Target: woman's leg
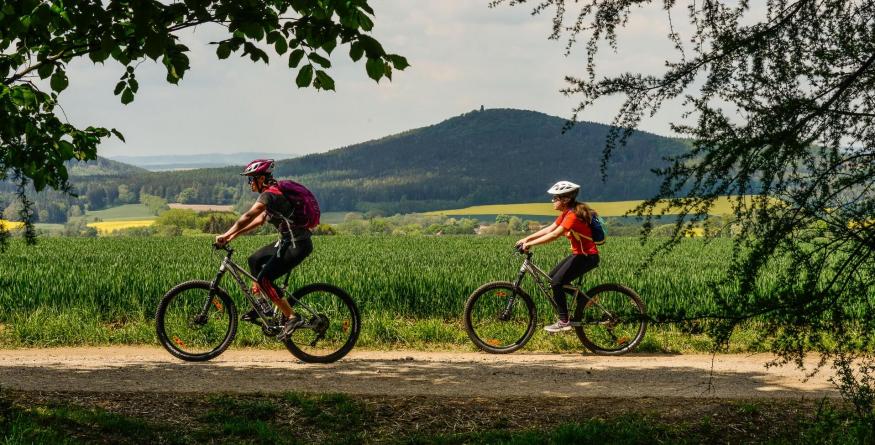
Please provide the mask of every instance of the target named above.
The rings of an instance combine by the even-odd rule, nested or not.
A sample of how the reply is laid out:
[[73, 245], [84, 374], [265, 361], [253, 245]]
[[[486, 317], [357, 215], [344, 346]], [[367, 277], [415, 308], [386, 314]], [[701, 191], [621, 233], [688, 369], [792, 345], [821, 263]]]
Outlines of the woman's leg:
[[280, 251], [274, 250], [274, 254], [266, 263], [257, 276], [257, 281], [263, 292], [271, 298], [278, 307], [280, 307], [285, 315], [290, 317], [292, 313], [291, 308], [288, 304], [282, 297], [273, 283], [274, 280], [289, 272], [296, 266], [302, 262], [313, 250], [312, 241], [309, 239], [296, 242], [294, 247], [290, 245], [281, 247]]
[[567, 301], [563, 286], [571, 282], [585, 273], [597, 267], [599, 260], [598, 255], [571, 255], [557, 265], [550, 273], [551, 279], [551, 285], [561, 321], [567, 322], [569, 317], [567, 305]]
[[271, 243], [259, 249], [248, 257], [248, 263], [251, 274], [257, 277], [263, 267], [276, 253], [275, 243]]
[[554, 267], [549, 274], [551, 278], [551, 286], [553, 293], [554, 301], [556, 302], [559, 319], [564, 322], [568, 322], [568, 311], [566, 298], [562, 286], [564, 285], [565, 277], [570, 269], [576, 255], [569, 255]]

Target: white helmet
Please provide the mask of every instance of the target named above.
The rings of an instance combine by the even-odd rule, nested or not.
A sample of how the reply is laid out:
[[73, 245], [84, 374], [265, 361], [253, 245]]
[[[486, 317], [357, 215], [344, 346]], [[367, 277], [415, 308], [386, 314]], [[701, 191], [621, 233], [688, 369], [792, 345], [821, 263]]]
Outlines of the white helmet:
[[553, 195], [562, 195], [571, 193], [576, 192], [580, 189], [580, 186], [571, 182], [567, 181], [559, 181], [550, 188], [546, 193]]

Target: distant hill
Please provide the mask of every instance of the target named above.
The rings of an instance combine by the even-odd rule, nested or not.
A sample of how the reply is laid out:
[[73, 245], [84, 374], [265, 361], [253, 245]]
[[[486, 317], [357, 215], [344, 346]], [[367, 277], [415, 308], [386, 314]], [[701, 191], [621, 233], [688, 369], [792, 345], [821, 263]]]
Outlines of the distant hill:
[[[537, 112], [508, 109], [492, 109], [466, 113], [433, 125], [326, 152], [278, 161], [276, 175], [299, 180], [315, 191], [324, 211], [378, 210], [386, 214], [451, 209], [484, 204], [542, 202], [547, 199], [545, 191], [554, 182], [564, 179], [582, 184], [581, 198], [591, 201], [616, 201], [648, 198], [654, 194], [661, 181], [650, 170], [664, 165], [663, 157], [682, 153], [689, 149], [685, 142], [642, 132], [634, 133], [625, 147], [616, 151], [609, 165], [607, 181], [602, 183], [599, 168], [608, 125], [582, 122], [563, 134], [564, 119]], [[247, 154], [236, 166], [176, 171], [134, 173], [121, 180], [99, 181], [92, 177], [75, 185], [79, 191], [91, 193], [102, 187], [110, 199], [118, 185], [125, 185], [129, 190], [161, 196], [171, 202], [194, 204], [234, 204], [252, 201], [253, 195], [237, 173], [255, 155]]]
[[609, 126], [582, 121], [563, 134], [564, 119], [537, 112], [508, 109], [492, 109], [466, 113], [438, 124], [327, 152], [278, 162], [277, 175], [297, 177], [314, 188], [329, 208], [337, 210], [383, 208], [390, 212], [405, 210], [429, 210], [483, 204], [544, 201], [546, 188], [560, 179], [570, 180], [582, 185], [581, 197], [588, 200], [609, 201], [648, 198], [656, 192], [660, 182], [651, 169], [664, 165], [663, 157], [681, 153], [689, 149], [682, 141], [642, 132], [635, 133], [624, 148], [615, 152], [609, 165], [607, 180], [603, 183], [598, 169]]
[[71, 177], [102, 176], [127, 176], [146, 172], [147, 170], [135, 166], [101, 157], [97, 157], [97, 160], [85, 161], [68, 161], [65, 163]]
[[113, 156], [114, 160], [137, 166], [152, 171], [165, 171], [220, 167], [245, 164], [254, 159], [263, 158], [281, 159], [290, 157], [290, 154], [276, 153], [243, 153], [223, 154], [211, 153], [209, 154], [187, 155], [160, 155], [138, 156]]

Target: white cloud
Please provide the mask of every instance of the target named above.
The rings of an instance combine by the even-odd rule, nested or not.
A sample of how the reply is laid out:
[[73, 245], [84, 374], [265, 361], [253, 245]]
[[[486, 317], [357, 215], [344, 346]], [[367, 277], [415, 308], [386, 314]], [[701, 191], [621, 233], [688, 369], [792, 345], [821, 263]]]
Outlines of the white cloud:
[[[148, 61], [136, 70], [141, 89], [134, 103], [124, 107], [111, 92], [123, 69], [116, 63], [94, 66], [88, 61], [76, 61], [70, 67], [71, 87], [61, 97], [67, 115], [74, 124], [114, 126], [127, 135], [127, 144], [112, 140], [101, 147], [101, 155], [267, 151], [299, 154], [326, 150], [437, 122], [484, 105], [488, 108], [507, 107], [536, 110], [566, 118], [578, 100], [560, 95], [565, 74], [584, 75], [585, 53], [581, 43], [569, 57], [563, 56], [565, 42], [546, 40], [552, 28], [551, 13], [531, 18], [529, 6], [488, 8], [486, 0], [421, 1], [377, 0], [371, 2], [376, 12], [374, 34], [389, 51], [405, 55], [412, 65], [407, 71], [395, 73], [393, 82], [368, 80], [363, 64], [349, 61], [347, 48], [338, 46], [333, 55], [331, 72], [337, 83], [337, 93], [298, 89], [284, 58], [274, 58], [269, 66], [236, 57], [220, 62], [210, 41], [220, 39], [221, 29], [202, 27], [181, 37], [190, 48], [191, 70], [177, 87], [166, 83], [163, 65]], [[632, 70], [658, 72], [673, 50], [667, 39], [665, 14], [657, 10], [634, 16], [626, 30], [621, 30], [620, 53], [602, 52], [600, 61], [603, 75]], [[609, 122], [617, 108], [617, 100], [608, 100], [581, 117], [586, 120]], [[645, 129], [666, 135], [670, 131], [667, 123], [677, 116], [676, 108], [641, 125]]]

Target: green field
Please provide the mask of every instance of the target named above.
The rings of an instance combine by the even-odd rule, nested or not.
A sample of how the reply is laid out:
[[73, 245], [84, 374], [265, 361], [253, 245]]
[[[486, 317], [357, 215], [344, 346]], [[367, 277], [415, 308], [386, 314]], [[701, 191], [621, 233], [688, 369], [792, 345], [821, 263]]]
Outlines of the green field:
[[84, 218], [90, 221], [97, 217], [104, 221], [142, 220], [149, 219], [153, 219], [156, 217], [144, 204], [127, 204], [96, 211], [87, 211], [83, 217], [73, 217], [69, 219], [72, 221]]
[[[540, 216], [556, 216], [558, 212], [554, 209], [545, 194], [545, 202], [534, 203], [484, 205], [475, 206], [459, 209], [434, 211], [425, 213], [429, 215], [470, 216], [497, 215], [501, 214], [527, 216], [525, 215]], [[629, 201], [593, 202], [586, 202], [592, 207], [603, 217], [621, 217], [645, 201], [639, 200]], [[727, 215], [733, 213], [731, 199], [723, 197], [717, 200], [710, 213], [714, 215]]]
[[[175, 284], [190, 279], [212, 279], [219, 263], [206, 238], [185, 237], [165, 238], [45, 238], [32, 248], [15, 239], [6, 253], [0, 255], [0, 322], [3, 326], [1, 345], [57, 345], [131, 343], [156, 343], [151, 320], [160, 297]], [[314, 254], [292, 275], [293, 287], [313, 282], [330, 282], [345, 288], [359, 303], [365, 323], [360, 345], [375, 347], [471, 347], [459, 322], [466, 297], [483, 282], [512, 279], [522, 260], [510, 252], [514, 238], [496, 237], [316, 237]], [[633, 287], [644, 297], [650, 314], [656, 317], [710, 306], [708, 283], [726, 273], [731, 244], [719, 240], [709, 244], [696, 240], [686, 240], [671, 255], [658, 258], [651, 268], [642, 273], [637, 270], [648, 249], [633, 238], [614, 238], [603, 250], [602, 265], [588, 276], [587, 283], [620, 282]], [[653, 328], [642, 346], [643, 350], [701, 350], [705, 345], [700, 338], [685, 337], [673, 327]], [[555, 350], [581, 349], [573, 336], [548, 336], [538, 333], [530, 349]], [[536, 262], [547, 270], [568, 252], [566, 243], [559, 242], [536, 250]], [[235, 240], [238, 262], [245, 264], [246, 255], [275, 238], [269, 235]], [[237, 339], [237, 345], [263, 345], [267, 343], [254, 326], [242, 326]], [[545, 299], [537, 298], [542, 321], [548, 322], [555, 316]], [[241, 302], [242, 296], [227, 279], [223, 285]], [[763, 282], [766, 293], [770, 283]]]

